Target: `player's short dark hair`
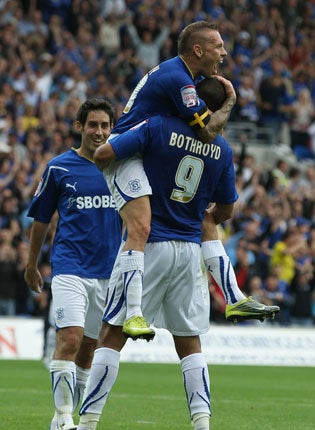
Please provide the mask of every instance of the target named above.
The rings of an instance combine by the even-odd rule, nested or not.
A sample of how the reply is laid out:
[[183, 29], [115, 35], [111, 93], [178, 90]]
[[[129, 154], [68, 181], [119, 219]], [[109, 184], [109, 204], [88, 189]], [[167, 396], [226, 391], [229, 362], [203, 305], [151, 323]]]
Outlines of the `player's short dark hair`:
[[204, 33], [203, 35], [204, 30], [211, 30], [218, 31], [218, 26], [215, 22], [201, 21], [197, 21], [186, 26], [180, 33], [178, 39], [177, 46], [179, 55], [184, 55], [191, 52], [193, 45], [204, 42]]
[[110, 122], [114, 124], [115, 120], [115, 110], [113, 105], [108, 100], [99, 98], [89, 98], [82, 104], [78, 110], [76, 117], [77, 122], [78, 121], [84, 126], [86, 122], [88, 114], [91, 111], [101, 110], [107, 113], [109, 117], [110, 121]]
[[226, 99], [226, 91], [223, 83], [214, 77], [204, 79], [196, 85], [196, 90], [200, 98], [204, 100], [209, 109], [213, 112], [221, 108]]

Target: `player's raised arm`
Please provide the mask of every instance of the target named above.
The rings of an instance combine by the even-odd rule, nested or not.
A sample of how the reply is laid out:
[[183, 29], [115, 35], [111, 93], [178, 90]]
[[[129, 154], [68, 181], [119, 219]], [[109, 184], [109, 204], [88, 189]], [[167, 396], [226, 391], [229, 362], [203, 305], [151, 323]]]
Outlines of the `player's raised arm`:
[[114, 151], [110, 143], [106, 141], [106, 143], [98, 147], [95, 152], [93, 158], [93, 160], [98, 169], [102, 171], [108, 164], [110, 161], [116, 159], [116, 156]]

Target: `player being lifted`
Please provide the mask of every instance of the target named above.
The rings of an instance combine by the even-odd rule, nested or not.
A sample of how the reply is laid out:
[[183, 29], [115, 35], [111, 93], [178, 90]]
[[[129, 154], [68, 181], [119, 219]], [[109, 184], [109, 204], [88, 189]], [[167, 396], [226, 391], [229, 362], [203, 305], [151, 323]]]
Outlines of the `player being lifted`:
[[[185, 27], [179, 35], [178, 42], [178, 56], [159, 64], [141, 79], [132, 94], [122, 114], [113, 130], [109, 140], [116, 134], [122, 134], [145, 119], [155, 114], [181, 117], [196, 133], [201, 142], [210, 142], [222, 129], [228, 118], [236, 99], [232, 83], [220, 76], [216, 77], [225, 85], [226, 99], [222, 107], [212, 114], [202, 99], [197, 96], [195, 85], [200, 79], [217, 74], [219, 65], [227, 54], [224, 44], [216, 24], [200, 20]], [[141, 156], [134, 156], [125, 160], [108, 162], [100, 147], [93, 156], [97, 165], [103, 172], [127, 230], [127, 237], [123, 251], [120, 256], [120, 265], [125, 287], [125, 296], [127, 311], [123, 332], [134, 339], [143, 337], [149, 340], [154, 337], [154, 331], [147, 323], [141, 312], [141, 296], [144, 267], [144, 248], [150, 232], [151, 213], [149, 196], [152, 192], [144, 171]], [[218, 238], [216, 225], [226, 218], [222, 213], [207, 211], [203, 225], [203, 239], [202, 248], [204, 260], [207, 268], [223, 292], [226, 302], [226, 318], [233, 320], [251, 318], [263, 319], [274, 315], [274, 310], [244, 295], [238, 287], [233, 269], [222, 243]]]

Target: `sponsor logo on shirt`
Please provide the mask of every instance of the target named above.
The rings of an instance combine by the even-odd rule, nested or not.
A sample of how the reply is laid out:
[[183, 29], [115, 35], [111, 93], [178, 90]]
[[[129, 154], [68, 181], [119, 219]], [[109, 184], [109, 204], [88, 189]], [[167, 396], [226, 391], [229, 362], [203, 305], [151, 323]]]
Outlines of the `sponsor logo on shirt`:
[[183, 104], [187, 107], [192, 107], [198, 105], [198, 99], [195, 87], [192, 85], [188, 85], [181, 88], [181, 93]]
[[77, 199], [73, 197], [69, 197], [68, 202], [67, 209], [71, 208], [76, 200]]
[[104, 195], [100, 196], [78, 196], [75, 200], [77, 209], [88, 209], [109, 208], [116, 208], [115, 202], [112, 196], [107, 195]]

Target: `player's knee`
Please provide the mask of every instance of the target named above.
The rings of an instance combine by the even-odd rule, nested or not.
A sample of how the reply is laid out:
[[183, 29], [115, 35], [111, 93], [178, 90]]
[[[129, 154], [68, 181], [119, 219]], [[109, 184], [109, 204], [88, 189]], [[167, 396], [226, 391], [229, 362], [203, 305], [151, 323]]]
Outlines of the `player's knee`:
[[68, 329], [66, 333], [65, 332], [60, 336], [57, 335], [56, 354], [60, 356], [59, 358], [64, 359], [73, 359], [78, 352], [81, 344], [82, 339], [82, 335], [76, 331], [73, 331]]

